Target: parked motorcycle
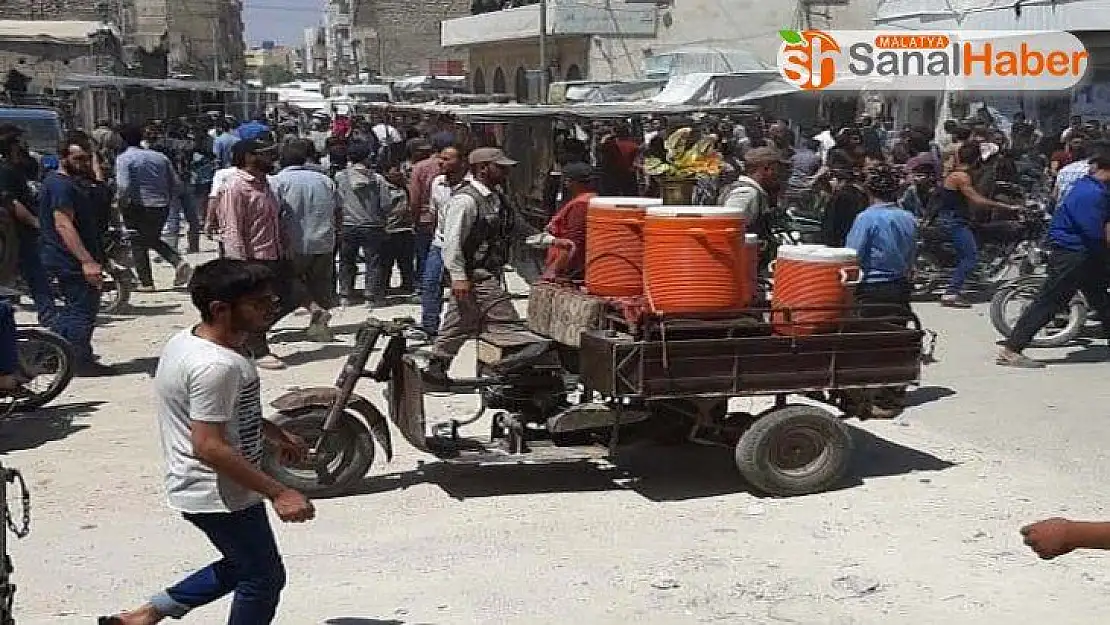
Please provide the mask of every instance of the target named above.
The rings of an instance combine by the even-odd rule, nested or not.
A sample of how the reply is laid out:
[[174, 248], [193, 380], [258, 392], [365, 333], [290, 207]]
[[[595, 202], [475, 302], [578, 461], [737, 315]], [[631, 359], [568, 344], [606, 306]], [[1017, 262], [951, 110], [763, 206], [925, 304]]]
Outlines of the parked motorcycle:
[[[1032, 303], [1047, 278], [1043, 275], [1028, 275], [1008, 282], [997, 290], [991, 301], [990, 312], [991, 323], [1002, 336], [1009, 338], [1018, 319]], [[1080, 335], [1091, 312], [1090, 307], [1084, 295], [1080, 291], [1072, 299], [1031, 341], [1030, 346], [1046, 348], [1064, 346], [1072, 342]]]
[[[104, 248], [107, 262], [102, 265], [102, 279], [100, 309], [101, 314], [115, 315], [123, 312], [128, 305], [134, 286], [138, 283], [137, 276], [134, 272], [130, 240], [135, 231], [111, 225], [106, 234], [104, 240]], [[28, 285], [20, 279], [13, 285], [16, 292], [11, 295], [13, 302], [21, 302], [34, 299]]]

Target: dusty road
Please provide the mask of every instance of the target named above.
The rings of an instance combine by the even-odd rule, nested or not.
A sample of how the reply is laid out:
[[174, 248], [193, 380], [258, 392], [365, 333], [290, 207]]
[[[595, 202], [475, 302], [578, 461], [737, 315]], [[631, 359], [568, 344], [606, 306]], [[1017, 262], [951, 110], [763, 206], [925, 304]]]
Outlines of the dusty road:
[[[726, 451], [701, 448], [647, 448], [628, 455], [618, 467], [527, 467], [460, 470], [435, 464], [398, 441], [399, 455], [388, 465], [379, 457], [361, 495], [320, 502], [315, 523], [278, 528], [290, 575], [279, 624], [391, 625], [685, 623], [934, 624], [1104, 623], [1110, 608], [1110, 568], [1099, 554], [1079, 554], [1051, 564], [1038, 561], [1021, 545], [1018, 526], [1044, 516], [1110, 517], [1102, 497], [1108, 471], [1103, 445], [1110, 440], [1104, 365], [1078, 347], [1039, 353], [1061, 363], [1039, 373], [1002, 370], [991, 364], [995, 338], [982, 309], [953, 311], [922, 304], [918, 312], [942, 336], [937, 363], [927, 368], [924, 386], [912, 394], [916, 405], [896, 422], [853, 423], [859, 450], [851, 483], [832, 493], [787, 500], [761, 499], [746, 492]], [[98, 352], [128, 373], [112, 379], [77, 380], [53, 408], [0, 424], [2, 461], [25, 471], [34, 493], [32, 536], [13, 545], [19, 625], [90, 624], [93, 616], [131, 606], [214, 556], [202, 536], [164, 507], [150, 377], [163, 339], [196, 319], [183, 293], [137, 295], [134, 311], [97, 329]], [[284, 321], [275, 350], [293, 365], [288, 371], [262, 374], [268, 400], [292, 386], [330, 384], [364, 309], [350, 309], [336, 316], [343, 343], [324, 346], [302, 342], [305, 316]], [[225, 619], [226, 602], [195, 612], [186, 622], [215, 625]], [[429, 412], [469, 412], [468, 397], [430, 405]], [[381, 399], [369, 382], [361, 392]]]

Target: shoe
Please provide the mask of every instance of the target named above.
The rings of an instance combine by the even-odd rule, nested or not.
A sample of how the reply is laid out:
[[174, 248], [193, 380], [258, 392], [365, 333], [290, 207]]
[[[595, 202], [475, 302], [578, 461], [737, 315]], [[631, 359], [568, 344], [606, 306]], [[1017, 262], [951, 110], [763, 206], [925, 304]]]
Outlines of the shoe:
[[432, 358], [428, 362], [427, 366], [421, 372], [421, 377], [427, 390], [446, 390], [450, 385], [450, 379], [448, 375], [447, 366], [443, 361], [436, 358]]
[[940, 304], [945, 307], [960, 309], [968, 309], [972, 308], [972, 304], [958, 295], [945, 295], [940, 299]]
[[260, 357], [255, 360], [255, 363], [258, 368], [269, 370], [283, 370], [287, 368], [287, 364], [272, 354], [269, 354], [264, 356]]
[[110, 377], [118, 374], [118, 371], [113, 367], [93, 361], [81, 364], [76, 367], [75, 376], [85, 378], [104, 377]]
[[173, 286], [176, 288], [184, 287], [188, 286], [193, 274], [193, 267], [189, 264], [184, 262], [177, 266]]
[[996, 358], [996, 364], [1002, 366], [1024, 369], [1043, 369], [1046, 365], [1043, 363], [1029, 358], [1021, 353], [1014, 356], [1000, 355]]

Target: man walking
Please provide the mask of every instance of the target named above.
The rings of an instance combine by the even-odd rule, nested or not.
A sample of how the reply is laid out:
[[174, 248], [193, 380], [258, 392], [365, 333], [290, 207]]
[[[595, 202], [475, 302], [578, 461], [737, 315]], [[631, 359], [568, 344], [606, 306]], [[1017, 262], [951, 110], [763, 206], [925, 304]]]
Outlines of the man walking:
[[271, 325], [297, 308], [289, 294], [288, 276], [282, 265], [283, 252], [280, 219], [280, 206], [267, 177], [272, 168], [275, 146], [260, 140], [243, 140], [242, 149], [245, 156], [244, 166], [233, 171], [225, 187], [218, 196], [216, 212], [225, 256], [231, 259], [257, 261], [267, 266], [278, 278], [274, 285], [279, 300], [275, 305], [274, 315], [265, 329], [250, 333], [246, 341], [246, 349], [256, 360], [256, 365], [261, 368], [274, 370], [285, 369], [285, 364], [271, 353], [265, 334]]
[[1091, 173], [1074, 184], [1071, 190], [1054, 212], [1048, 235], [1049, 254], [1046, 280], [1035, 300], [1022, 314], [996, 360], [999, 365], [1022, 368], [1043, 368], [1044, 364], [1024, 356], [1022, 352], [1035, 336], [1071, 299], [1078, 291], [1082, 291], [1092, 308], [1097, 311], [1105, 333], [1110, 337], [1110, 298], [1107, 294], [1107, 241], [1110, 236], [1110, 201], [1107, 196], [1110, 179], [1110, 152], [1099, 152], [1091, 158]]
[[442, 251], [445, 268], [451, 279], [451, 294], [425, 375], [430, 385], [446, 385], [449, 381], [448, 372], [452, 361], [468, 338], [486, 330], [497, 331], [500, 326], [519, 323], [520, 318], [499, 279], [506, 261], [513, 224], [511, 210], [506, 198], [497, 190], [507, 177], [508, 168], [516, 164], [498, 148], [481, 148], [472, 152], [468, 159], [472, 169], [472, 179], [456, 191], [445, 211], [444, 243]]
[[140, 285], [138, 291], [154, 291], [154, 285], [149, 253], [152, 249], [176, 268], [174, 287], [187, 286], [193, 270], [177, 251], [161, 240], [161, 233], [175, 199], [183, 186], [169, 158], [157, 151], [141, 147], [144, 132], [137, 126], [128, 126], [121, 134], [127, 148], [116, 159], [117, 192], [122, 216], [129, 227], [138, 231], [133, 243], [133, 254]]
[[231, 126], [226, 118], [222, 118], [217, 121], [216, 126], [218, 133], [213, 142], [213, 152], [220, 168], [224, 168], [232, 166], [232, 147], [241, 139], [231, 131]]
[[287, 260], [292, 280], [293, 302], [310, 310], [311, 316], [308, 333], [310, 339], [321, 342], [329, 342], [334, 338], [328, 326], [331, 316], [328, 310], [334, 306], [335, 272], [334, 254], [337, 238], [339, 205], [336, 184], [318, 169], [307, 164], [313, 145], [306, 139], [294, 139], [283, 145], [281, 161], [287, 165], [273, 180], [273, 188], [280, 205]]
[[114, 370], [97, 362], [92, 349], [91, 340], [100, 302], [103, 254], [101, 225], [109, 209], [106, 193], [96, 187], [93, 174], [93, 147], [84, 133], [70, 133], [66, 139], [59, 170], [48, 175], [43, 184], [39, 214], [42, 231], [42, 263], [48, 273], [56, 277], [63, 304], [57, 311], [51, 329], [68, 340], [76, 352], [78, 374], [84, 376], [110, 375]]
[[439, 155], [434, 151], [431, 144], [421, 141], [415, 145], [412, 159], [415, 164], [412, 169], [408, 185], [410, 206], [414, 213], [415, 230], [414, 235], [416, 262], [416, 285], [418, 289], [422, 288], [424, 272], [428, 254], [433, 241], [435, 228], [435, 212], [432, 206], [432, 183], [441, 172]]
[[272, 623], [287, 576], [262, 499], [269, 499], [282, 522], [305, 522], [315, 517], [314, 507], [303, 494], [282, 485], [259, 469], [265, 441], [273, 445], [285, 460], [297, 460], [306, 452], [304, 442], [262, 418], [259, 375], [250, 361], [239, 353], [247, 336], [267, 328], [274, 299], [272, 285], [276, 277], [262, 264], [220, 258], [198, 268], [190, 286], [191, 299], [201, 314], [201, 324], [174, 335], [164, 347], [154, 380], [165, 465], [169, 505], [207, 536], [223, 557], [158, 594], [137, 610], [99, 619], [100, 625], [154, 625], [167, 617], [180, 619], [193, 610], [233, 593], [228, 625], [264, 625]]
[[435, 215], [435, 224], [432, 242], [426, 261], [421, 286], [421, 303], [422, 309], [421, 328], [425, 336], [416, 338], [428, 338], [436, 336], [439, 330], [443, 299], [443, 275], [444, 271], [442, 249], [444, 242], [445, 213], [455, 189], [467, 178], [467, 163], [458, 147], [448, 146], [439, 152], [438, 159], [441, 173], [432, 182], [430, 192], [430, 203]]
[[385, 180], [371, 169], [372, 147], [369, 142], [359, 141], [351, 144], [348, 150], [349, 165], [334, 176], [339, 193], [342, 210], [342, 221], [339, 246], [338, 289], [342, 306], [348, 306], [351, 302], [357, 270], [357, 262], [360, 252], [366, 260], [366, 271], [365, 298], [370, 307], [384, 303], [385, 289], [381, 279], [384, 249], [387, 236], [385, 228], [391, 206], [388, 194], [384, 192]]

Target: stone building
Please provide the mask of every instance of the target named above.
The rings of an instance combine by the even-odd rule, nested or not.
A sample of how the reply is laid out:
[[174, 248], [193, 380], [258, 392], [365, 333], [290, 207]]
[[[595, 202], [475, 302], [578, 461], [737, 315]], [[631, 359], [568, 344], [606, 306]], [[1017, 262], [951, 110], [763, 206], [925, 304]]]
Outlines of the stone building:
[[[766, 63], [774, 64], [780, 40], [778, 31], [791, 27], [855, 29], [870, 28], [878, 0], [662, 0], [655, 2], [624, 0], [547, 0], [547, 70], [552, 80], [622, 80], [652, 77], [666, 78], [672, 50], [691, 46], [742, 51]], [[442, 26], [442, 45], [466, 52], [473, 86], [476, 92], [521, 93], [527, 70], [540, 70], [539, 45], [540, 20], [539, 5], [530, 0], [509, 1], [510, 8], [489, 11], [484, 4], [478, 14], [445, 21]]]
[[441, 46], [441, 22], [468, 15], [471, 9], [471, 0], [355, 0], [353, 16], [353, 34], [360, 67], [373, 73], [386, 76], [427, 75], [439, 73], [435, 68], [454, 67], [464, 68], [467, 54], [463, 49], [446, 49]]

